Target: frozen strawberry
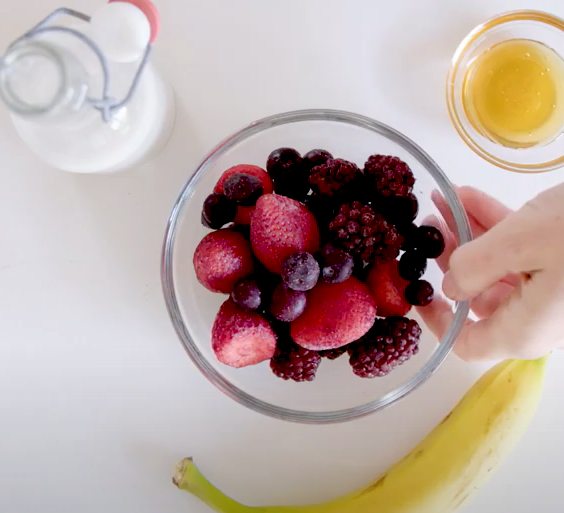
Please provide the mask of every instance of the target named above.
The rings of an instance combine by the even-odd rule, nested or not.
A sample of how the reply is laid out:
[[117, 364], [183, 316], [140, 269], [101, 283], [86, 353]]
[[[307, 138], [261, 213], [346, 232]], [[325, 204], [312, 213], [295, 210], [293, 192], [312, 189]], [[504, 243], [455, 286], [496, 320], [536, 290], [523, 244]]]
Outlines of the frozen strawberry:
[[266, 194], [259, 198], [256, 205], [256, 209], [251, 220], [251, 241], [253, 250], [256, 257], [270, 272], [277, 273], [281, 272], [283, 262], [294, 253], [301, 252], [315, 253], [319, 247], [319, 229], [314, 216], [304, 205], [297, 201], [286, 197], [274, 194]]
[[394, 260], [383, 262], [378, 260], [368, 275], [367, 282], [376, 304], [379, 316], [383, 317], [396, 316], [404, 316], [411, 310], [411, 306], [405, 298], [405, 290], [409, 282], [401, 278], [399, 273], [398, 262]]
[[253, 272], [254, 264], [250, 244], [241, 233], [228, 229], [222, 229], [208, 234], [201, 241], [195, 251], [193, 259], [194, 268], [198, 281], [211, 292], [230, 294], [238, 281]]
[[218, 360], [225, 365], [238, 368], [254, 365], [272, 358], [275, 353], [277, 338], [270, 325], [260, 314], [242, 309], [229, 298], [221, 307], [217, 315], [212, 328], [212, 348]]
[[308, 303], [304, 313], [291, 324], [291, 335], [294, 341], [302, 347], [312, 350], [327, 350], [339, 348], [359, 339], [366, 334], [373, 325], [376, 318], [376, 306], [367, 286], [352, 276], [344, 282], [336, 284], [328, 284], [321, 282], [308, 294]]
[[[271, 178], [265, 170], [257, 166], [252, 165], [242, 164], [230, 168], [225, 171], [214, 188], [214, 193], [219, 194], [223, 194], [224, 184], [229, 178], [236, 174], [244, 174], [259, 178], [262, 183], [263, 190], [263, 194], [269, 194], [273, 192], [273, 184]], [[251, 216], [255, 209], [255, 206], [239, 206], [237, 210], [237, 214], [235, 219], [235, 223], [245, 225], [249, 225], [250, 223]]]

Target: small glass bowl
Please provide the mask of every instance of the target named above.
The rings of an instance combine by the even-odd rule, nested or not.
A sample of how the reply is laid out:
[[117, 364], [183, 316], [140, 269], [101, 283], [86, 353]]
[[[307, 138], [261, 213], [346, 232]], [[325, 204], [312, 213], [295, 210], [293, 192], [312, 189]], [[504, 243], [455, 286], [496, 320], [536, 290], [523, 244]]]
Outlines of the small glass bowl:
[[[214, 356], [211, 346], [211, 328], [218, 309], [228, 296], [210, 293], [197, 281], [192, 263], [193, 254], [200, 240], [209, 232], [200, 222], [202, 204], [223, 172], [231, 166], [244, 163], [265, 166], [268, 155], [276, 148], [290, 146], [303, 153], [315, 148], [325, 148], [336, 156], [350, 160], [362, 166], [371, 154], [380, 153], [395, 155], [405, 160], [411, 167], [417, 179], [415, 190], [420, 202], [419, 222], [429, 214], [441, 216], [429, 197], [433, 189], [439, 189], [445, 196], [457, 225], [459, 242], [464, 243], [470, 240], [471, 234], [465, 213], [451, 184], [436, 163], [420, 148], [408, 138], [391, 128], [369, 118], [346, 112], [326, 110], [307, 110], [276, 115], [253, 123], [220, 143], [203, 161], [188, 180], [171, 212], [165, 236], [162, 258], [162, 282], [165, 300], [176, 332], [194, 364], [215, 386], [240, 404], [266, 415], [293, 422], [320, 424], [343, 422], [381, 410], [406, 396], [427, 380], [439, 367], [449, 354], [469, 312], [468, 303], [457, 303], [453, 322], [443, 340], [439, 344], [419, 319], [423, 332], [419, 354], [384, 378], [362, 379], [354, 375], [345, 355], [334, 362], [324, 359], [314, 382], [298, 383], [283, 381], [272, 374], [268, 362], [242, 369], [236, 369], [220, 364]], [[426, 277], [439, 291], [442, 275], [435, 262], [431, 260]], [[410, 316], [417, 317], [414, 309]]]
[[469, 119], [464, 106], [463, 97], [465, 76], [469, 67], [478, 56], [496, 44], [513, 39], [525, 39], [537, 41], [551, 48], [560, 56], [564, 58], [564, 20], [547, 13], [531, 10], [519, 10], [502, 14], [492, 18], [473, 29], [460, 44], [453, 56], [447, 79], [447, 101], [450, 117], [454, 126], [465, 143], [477, 154], [492, 164], [509, 171], [535, 173], [553, 170], [564, 166], [564, 136], [562, 132], [550, 141], [529, 147], [517, 149], [503, 146], [478, 131]]

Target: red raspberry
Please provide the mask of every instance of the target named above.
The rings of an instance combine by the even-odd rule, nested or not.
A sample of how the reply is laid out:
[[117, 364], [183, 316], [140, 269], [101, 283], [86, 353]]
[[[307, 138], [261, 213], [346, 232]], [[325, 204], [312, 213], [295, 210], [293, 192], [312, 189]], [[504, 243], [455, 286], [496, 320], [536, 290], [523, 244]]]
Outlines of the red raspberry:
[[382, 377], [390, 373], [396, 366], [401, 365], [419, 352], [419, 342], [422, 331], [417, 321], [402, 317], [391, 317], [385, 320], [379, 320], [369, 332], [357, 342], [351, 345], [348, 350], [353, 371], [358, 377], [367, 378]]
[[383, 196], [387, 197], [391, 196], [408, 197], [412, 191], [416, 180], [413, 173], [407, 164], [397, 157], [382, 155], [372, 155], [367, 161], [365, 165], [364, 172], [368, 182], [374, 186], [376, 191]]
[[403, 238], [392, 225], [387, 222], [384, 217], [374, 211], [371, 207], [360, 202], [354, 202], [340, 206], [339, 213], [329, 225], [329, 231], [336, 245], [340, 246], [348, 252], [359, 257], [363, 262], [372, 263], [378, 258], [385, 260], [395, 259], [399, 254], [403, 242]]

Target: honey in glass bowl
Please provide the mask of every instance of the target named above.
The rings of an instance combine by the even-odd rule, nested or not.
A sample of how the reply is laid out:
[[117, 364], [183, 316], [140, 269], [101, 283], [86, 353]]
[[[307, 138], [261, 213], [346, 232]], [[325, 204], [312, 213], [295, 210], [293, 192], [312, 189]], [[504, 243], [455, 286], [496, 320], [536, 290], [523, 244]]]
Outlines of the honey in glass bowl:
[[552, 49], [543, 43], [527, 39], [510, 39], [494, 45], [476, 57], [467, 69], [463, 86], [463, 102], [467, 117], [477, 131], [494, 142], [510, 148], [525, 148], [548, 142], [560, 134], [564, 127], [564, 60]]

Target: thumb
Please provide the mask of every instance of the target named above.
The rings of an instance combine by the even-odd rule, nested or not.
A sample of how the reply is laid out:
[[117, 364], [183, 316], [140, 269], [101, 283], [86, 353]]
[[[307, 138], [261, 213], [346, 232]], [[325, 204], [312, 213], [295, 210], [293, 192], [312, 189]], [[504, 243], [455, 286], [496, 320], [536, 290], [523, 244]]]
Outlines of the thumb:
[[491, 229], [473, 241], [455, 250], [449, 260], [449, 270], [446, 274], [443, 284], [444, 293], [452, 299], [461, 301], [470, 299], [475, 297], [509, 274], [531, 273], [543, 269], [546, 259], [546, 251], [550, 252], [555, 237], [553, 232], [536, 210], [525, 207], [519, 211], [511, 214]]

